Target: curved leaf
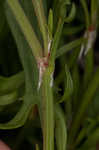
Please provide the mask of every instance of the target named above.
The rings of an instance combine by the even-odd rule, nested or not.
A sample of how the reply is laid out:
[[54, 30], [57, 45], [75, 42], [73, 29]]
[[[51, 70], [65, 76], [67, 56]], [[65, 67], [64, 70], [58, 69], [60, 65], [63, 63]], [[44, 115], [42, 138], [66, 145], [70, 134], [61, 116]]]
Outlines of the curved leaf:
[[[24, 97], [24, 101], [22, 106], [19, 111], [12, 120], [7, 123], [1, 124], [0, 125], [0, 129], [12, 129], [20, 127], [23, 125], [24, 125], [24, 124], [26, 121], [31, 110], [35, 103], [33, 103], [35, 100], [36, 102], [36, 98], [34, 101], [33, 100], [32, 97], [33, 99], [33, 95], [29, 95], [31, 94], [27, 95]], [[28, 99], [28, 96], [30, 98]], [[31, 102], [32, 100], [33, 101], [32, 103]], [[30, 100], [31, 101], [27, 101], [29, 100]]]
[[20, 87], [22, 86], [20, 85], [23, 85], [25, 83], [24, 72], [19, 72], [21, 73], [18, 73], [10, 77], [6, 77], [0, 76], [0, 95], [15, 91], [16, 90]]
[[67, 67], [68, 66], [65, 67], [66, 73], [66, 85], [64, 94], [60, 101], [59, 100], [60, 103], [66, 100], [70, 97], [73, 92], [73, 83], [71, 75]]
[[65, 18], [65, 22], [68, 23], [72, 22], [75, 17], [76, 13], [76, 7], [74, 3], [72, 3], [72, 6], [69, 16]]
[[[23, 125], [27, 119], [28, 116], [30, 111], [33, 106], [33, 105], [38, 103], [37, 91], [38, 81], [38, 72], [37, 65], [31, 50], [31, 47], [28, 42], [27, 42], [25, 37], [24, 34], [20, 28], [19, 24], [17, 23], [16, 18], [13, 14], [11, 9], [10, 8], [8, 4], [8, 1], [5, 1], [5, 9], [9, 25], [10, 25], [12, 33], [15, 39], [17, 46], [20, 58], [23, 66], [25, 79], [25, 96], [23, 102], [23, 104], [19, 111], [12, 120], [7, 123], [4, 124], [0, 124], [0, 128], [3, 129], [8, 129], [17, 128]], [[12, 5], [15, 4], [16, 1], [11, 1], [12, 3], [11, 7], [13, 7]], [[22, 25], [23, 23], [24, 28], [26, 28], [26, 23], [25, 25], [23, 21]], [[15, 5], [15, 10], [12, 11], [16, 12], [17, 10], [16, 6]], [[35, 39], [34, 42], [31, 38], [33, 46], [35, 42]], [[22, 9], [20, 7], [20, 11], [23, 13]], [[31, 37], [28, 34], [29, 38]], [[18, 5], [19, 7], [19, 4]]]
[[77, 48], [76, 47], [81, 45], [81, 43], [85, 40], [83, 38], [79, 38], [79, 39], [73, 41], [65, 45], [58, 49], [57, 48], [56, 55], [56, 59], [63, 55], [67, 52], [73, 49], [73, 48]]
[[18, 91], [13, 91], [15, 92], [9, 93], [5, 95], [0, 96], [0, 106], [2, 106], [10, 104], [14, 102], [18, 99]]

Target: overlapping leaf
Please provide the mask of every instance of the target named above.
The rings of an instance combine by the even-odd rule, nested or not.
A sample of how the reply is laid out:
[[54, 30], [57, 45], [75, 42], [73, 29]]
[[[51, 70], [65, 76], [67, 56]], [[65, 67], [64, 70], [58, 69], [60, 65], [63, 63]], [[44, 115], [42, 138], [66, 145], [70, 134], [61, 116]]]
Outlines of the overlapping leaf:
[[11, 28], [11, 30], [15, 39], [17, 46], [18, 50], [22, 63], [24, 69], [25, 81], [25, 94], [23, 104], [19, 111], [13, 119], [7, 123], [3, 124], [0, 124], [0, 128], [3, 129], [7, 129], [16, 128], [23, 125], [26, 120], [28, 116], [30, 111], [34, 104], [38, 102], [37, 96], [37, 92], [38, 76], [38, 72], [35, 60], [30, 47], [25, 39], [24, 35], [21, 30], [19, 25], [16, 20], [12, 10], [10, 8], [8, 4], [8, 1], [6, 1], [5, 5], [8, 22]]

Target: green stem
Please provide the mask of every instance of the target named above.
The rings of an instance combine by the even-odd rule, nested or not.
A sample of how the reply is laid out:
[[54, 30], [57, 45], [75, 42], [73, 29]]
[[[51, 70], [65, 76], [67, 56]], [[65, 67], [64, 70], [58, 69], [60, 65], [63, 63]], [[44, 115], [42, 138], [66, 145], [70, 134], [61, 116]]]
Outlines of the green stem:
[[54, 116], [53, 101], [53, 96], [52, 87], [50, 85], [51, 80], [51, 76], [53, 71], [50, 71], [50, 67], [49, 69], [48, 67], [44, 74], [43, 78], [42, 87], [41, 85], [42, 99], [42, 111], [43, 115], [42, 113], [43, 117], [43, 150], [54, 150]]

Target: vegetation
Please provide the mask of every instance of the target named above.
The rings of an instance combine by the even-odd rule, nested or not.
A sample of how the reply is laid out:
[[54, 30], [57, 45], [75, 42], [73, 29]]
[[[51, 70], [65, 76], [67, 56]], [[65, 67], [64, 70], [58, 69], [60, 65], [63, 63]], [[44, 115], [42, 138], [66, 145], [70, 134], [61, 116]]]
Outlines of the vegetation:
[[99, 69], [98, 34], [99, 24], [98, 20], [99, 8], [99, 4], [98, 0], [56, 0], [5, 0], [0, 2], [0, 16], [1, 20], [0, 27], [0, 48], [1, 52], [0, 59], [0, 133], [1, 139], [7, 143], [13, 150], [25, 149], [48, 150], [96, 150], [96, 146], [99, 142], [99, 91], [98, 93], [99, 85]]

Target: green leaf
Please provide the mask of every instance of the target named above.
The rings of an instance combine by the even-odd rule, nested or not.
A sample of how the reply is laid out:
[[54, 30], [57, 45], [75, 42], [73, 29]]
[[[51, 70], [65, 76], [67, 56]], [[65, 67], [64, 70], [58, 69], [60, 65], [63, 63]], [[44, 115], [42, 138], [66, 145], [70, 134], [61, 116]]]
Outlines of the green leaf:
[[32, 0], [32, 1], [34, 8], [36, 14], [40, 29], [41, 32], [43, 37], [44, 45], [45, 54], [47, 55], [48, 53], [48, 37], [47, 26], [47, 22], [44, 12], [43, 4], [42, 0]]
[[69, 24], [68, 26], [68, 24], [66, 25], [65, 26], [63, 30], [63, 35], [74, 35], [81, 32], [84, 28], [84, 25], [82, 24], [78, 26], [74, 26]]
[[84, 11], [86, 24], [86, 28], [87, 30], [90, 24], [90, 17], [88, 9], [86, 0], [80, 0], [82, 6]]
[[80, 50], [81, 49], [79, 45], [78, 47], [73, 50], [68, 61], [68, 65], [70, 69], [71, 69], [77, 65], [75, 64], [79, 62], [78, 61]]
[[60, 17], [59, 19], [56, 31], [54, 37], [52, 44], [51, 50], [50, 63], [54, 63], [56, 55], [57, 50], [59, 43], [59, 42], [61, 35], [63, 27], [64, 22]]
[[55, 107], [55, 134], [56, 142], [57, 150], [66, 150], [67, 148], [67, 130], [65, 121], [65, 117], [63, 112], [60, 106], [58, 105], [60, 104], [56, 104]]
[[[3, 124], [0, 124], [0, 128], [3, 129], [8, 129], [17, 128], [23, 125], [27, 119], [28, 116], [31, 109], [34, 105], [38, 103], [37, 87], [38, 85], [38, 71], [36, 62], [33, 55], [32, 54], [31, 47], [27, 41], [26, 40], [24, 34], [20, 29], [20, 28], [17, 22], [16, 23], [16, 19], [12, 12], [10, 8], [9, 9], [8, 1], [6, 1], [5, 4], [5, 9], [9, 25], [10, 25], [12, 33], [14, 37], [17, 44], [17, 46], [20, 58], [24, 69], [25, 83], [25, 92], [24, 100], [22, 106], [13, 119], [7, 123]], [[17, 9], [16, 7], [15, 9]]]
[[63, 97], [61, 99], [59, 102], [60, 103], [66, 100], [68, 100], [68, 98], [72, 95], [73, 91], [73, 83], [72, 78], [67, 66], [65, 66], [66, 78], [66, 85]]
[[52, 39], [53, 31], [53, 10], [51, 9], [49, 10], [48, 23], [48, 28], [50, 35], [51, 33], [51, 37]]
[[60, 11], [60, 14], [57, 23], [58, 21], [57, 25], [54, 36], [52, 43], [51, 50], [50, 63], [54, 64], [55, 59], [57, 50], [59, 44], [59, 40], [60, 40], [63, 28], [64, 22], [64, 18], [66, 14], [66, 6], [67, 6], [69, 1], [67, 0], [63, 1], [61, 1], [60, 5], [61, 3], [60, 7], [61, 7], [59, 11]]
[[97, 89], [99, 85], [99, 68], [94, 74], [91, 81], [90, 82], [87, 89], [86, 90], [82, 98], [81, 102], [82, 102], [78, 109], [78, 111], [77, 111], [75, 119], [73, 123], [72, 128], [70, 132], [70, 139], [71, 137], [70, 142], [72, 143], [74, 138], [76, 135], [78, 130], [79, 130], [81, 122], [82, 122], [83, 117], [85, 114], [88, 106], [91, 102], [93, 100], [93, 96], [94, 96]]
[[93, 75], [94, 67], [94, 60], [93, 49], [90, 49], [86, 55], [85, 58], [85, 64], [84, 77], [84, 82], [83, 80], [84, 84], [84, 89], [87, 87]]
[[73, 48], [77, 48], [76, 47], [81, 45], [81, 43], [85, 40], [83, 38], [79, 38], [79, 39], [73, 41], [69, 43], [58, 49], [57, 48], [56, 54], [56, 58], [58, 58], [63, 55], [67, 52], [73, 49]]
[[[91, 0], [91, 19], [93, 23], [95, 23], [93, 21], [96, 21], [97, 17], [97, 13], [99, 5], [98, 7], [98, 0], [94, 1], [95, 0]], [[95, 19], [96, 20], [94, 20], [94, 19]]]
[[68, 23], [72, 22], [76, 15], [76, 7], [74, 3], [72, 3], [72, 7], [68, 17], [65, 18], [65, 22]]
[[98, 93], [99, 88], [98, 88], [95, 94], [94, 100], [93, 100], [88, 108], [88, 117], [92, 118], [96, 120], [97, 120], [97, 118], [99, 115], [99, 91]]
[[96, 146], [96, 145], [99, 140], [99, 128], [96, 128], [95, 131], [93, 131], [89, 137], [88, 136], [88, 140], [87, 138], [86, 140], [80, 149], [81, 150], [85, 149], [89, 149], [95, 146]]
[[73, 103], [74, 107], [73, 107], [75, 114], [77, 110], [77, 107], [79, 107], [79, 97], [78, 99], [79, 95], [80, 83], [80, 75], [78, 65], [75, 65], [72, 70], [72, 74], [73, 84], [74, 89], [73, 92]]
[[24, 72], [20, 72], [10, 77], [6, 77], [0, 76], [0, 95], [6, 94], [7, 93], [12, 92], [16, 90], [22, 86], [25, 82], [24, 76]]
[[[0, 23], [1, 21], [0, 26], [0, 41], [2, 41], [5, 37], [9, 30], [8, 27], [5, 14], [4, 15], [4, 10], [2, 2], [0, 2]], [[3, 1], [3, 3], [4, 3], [4, 2]]]
[[[33, 95], [27, 94], [29, 95], [25, 95], [23, 104], [22, 105], [22, 106], [13, 119], [7, 123], [4, 123], [0, 124], [0, 129], [12, 129], [17, 128], [23, 126], [27, 119], [29, 114], [35, 103], [33, 105], [32, 99], [33, 101]], [[29, 103], [28, 101], [29, 99]], [[35, 100], [36, 102], [36, 99]]]
[[15, 92], [9, 93], [5, 95], [0, 96], [0, 106], [2, 106], [10, 104], [16, 101], [17, 99], [18, 101], [18, 91], [13, 91]]
[[[7, 0], [8, 6], [8, 8], [9, 6], [11, 10], [14, 15], [16, 20], [17, 20], [17, 22], [19, 25], [29, 45], [30, 46], [34, 56], [36, 57], [34, 58], [37, 58], [41, 56], [42, 54], [42, 49], [40, 44], [34, 32], [32, 27], [27, 18], [25, 14], [18, 1], [10, 0], [12, 1], [8, 0]], [[34, 42], [36, 44], [33, 44], [33, 40]]]
[[8, 3], [6, 1], [5, 5], [5, 9], [9, 25], [10, 25], [12, 33], [16, 42], [18, 50], [19, 55], [23, 66], [25, 79], [26, 89], [27, 92], [29, 92], [33, 93], [34, 92], [32, 91], [37, 91], [35, 92], [34, 93], [37, 93], [38, 79], [38, 70], [35, 58], [34, 57], [32, 54], [31, 48], [27, 41], [26, 40], [24, 34], [21, 30], [16, 20], [16, 19], [11, 10], [9, 7]]
[[59, 8], [61, 9], [58, 10], [60, 14], [59, 15], [61, 16], [58, 16], [62, 19], [64, 19], [66, 15], [67, 10], [66, 12], [67, 7], [70, 3], [70, 0], [63, 0], [65, 1], [61, 0], [60, 0], [59, 4]]

